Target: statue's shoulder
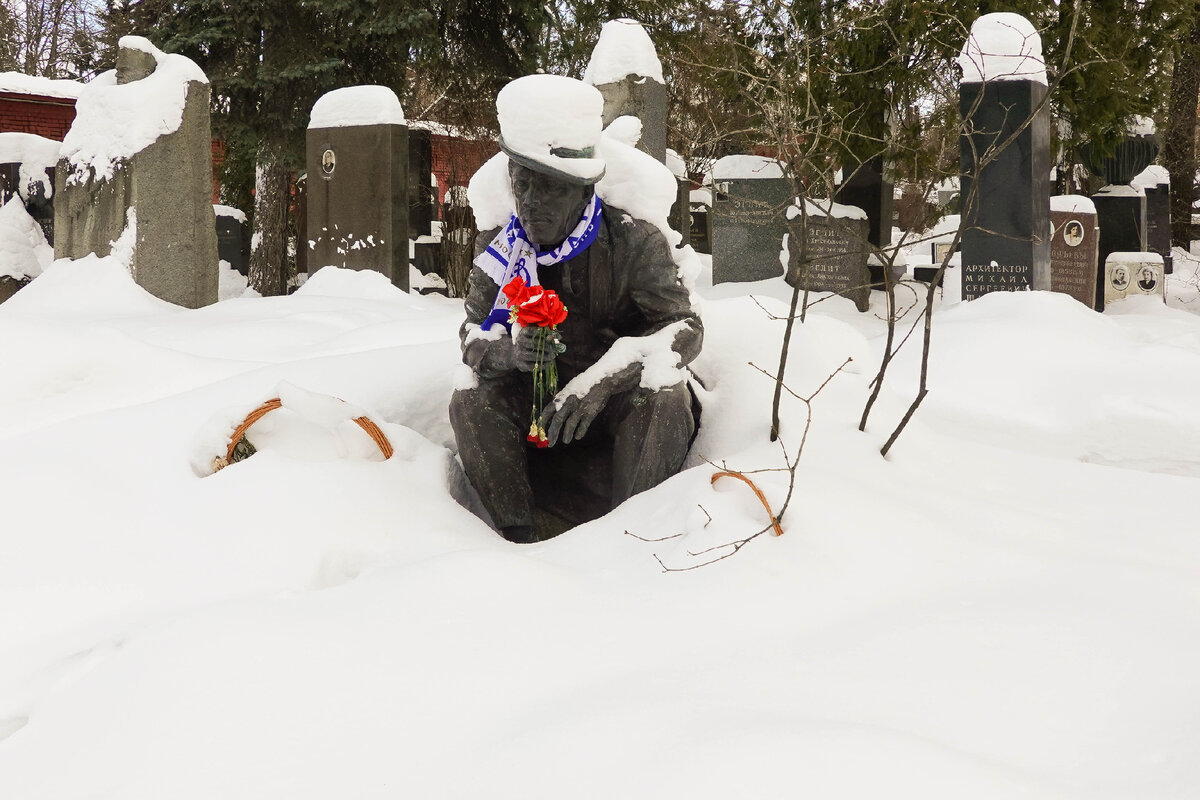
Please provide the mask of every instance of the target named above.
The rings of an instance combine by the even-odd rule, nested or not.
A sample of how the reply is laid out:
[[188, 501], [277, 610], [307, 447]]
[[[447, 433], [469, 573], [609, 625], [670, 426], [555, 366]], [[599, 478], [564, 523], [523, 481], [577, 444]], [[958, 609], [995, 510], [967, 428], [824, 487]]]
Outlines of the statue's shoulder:
[[501, 227], [497, 227], [487, 230], [480, 231], [476, 236], [473, 258], [477, 258], [488, 246], [491, 242], [501, 231]]
[[625, 245], [633, 247], [639, 247], [648, 239], [655, 237], [662, 237], [662, 232], [653, 223], [635, 216], [623, 209], [606, 203], [602, 208], [602, 216], [614, 245], [620, 246]]

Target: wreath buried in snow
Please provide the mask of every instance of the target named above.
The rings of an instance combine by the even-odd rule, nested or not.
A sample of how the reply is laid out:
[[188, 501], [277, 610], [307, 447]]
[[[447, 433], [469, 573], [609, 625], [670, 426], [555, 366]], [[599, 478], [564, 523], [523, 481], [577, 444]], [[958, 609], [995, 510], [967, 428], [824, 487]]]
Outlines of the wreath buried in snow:
[[269, 413], [281, 408], [330, 430], [334, 430], [348, 422], [354, 423], [372, 440], [386, 461], [395, 453], [392, 444], [376, 422], [364, 411], [338, 398], [309, 391], [283, 381], [276, 388], [272, 397], [245, 413], [242, 408], [214, 416], [199, 432], [193, 458], [193, 468], [200, 476], [212, 474], [231, 464], [245, 460], [256, 453], [257, 449], [247, 436], [250, 428]]

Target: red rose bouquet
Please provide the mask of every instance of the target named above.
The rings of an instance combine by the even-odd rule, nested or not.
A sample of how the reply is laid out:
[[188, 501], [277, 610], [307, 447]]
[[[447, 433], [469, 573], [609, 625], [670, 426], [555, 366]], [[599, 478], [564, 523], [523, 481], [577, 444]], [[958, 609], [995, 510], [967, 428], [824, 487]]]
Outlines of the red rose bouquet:
[[540, 417], [547, 401], [552, 400], [558, 389], [557, 365], [553, 360], [542, 367], [543, 358], [552, 347], [556, 353], [565, 352], [565, 347], [558, 338], [557, 327], [567, 317], [567, 310], [555, 292], [536, 285], [526, 285], [522, 278], [516, 277], [502, 289], [508, 301], [511, 323], [536, 328], [532, 333], [538, 361], [533, 370], [534, 395], [530, 429], [526, 439], [540, 448], [549, 447], [546, 430], [540, 424]]

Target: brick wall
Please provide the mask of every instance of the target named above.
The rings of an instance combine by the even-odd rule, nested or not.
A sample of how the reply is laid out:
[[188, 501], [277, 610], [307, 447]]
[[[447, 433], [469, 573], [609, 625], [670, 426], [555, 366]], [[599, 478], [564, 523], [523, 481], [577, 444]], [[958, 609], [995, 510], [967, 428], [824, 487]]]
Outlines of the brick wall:
[[18, 132], [34, 134], [62, 142], [75, 117], [75, 100], [68, 98], [58, 98], [9, 92], [0, 92], [0, 132]]
[[480, 166], [500, 150], [494, 141], [478, 141], [461, 139], [446, 135], [431, 133], [432, 170], [437, 176], [440, 196], [439, 202], [446, 202], [446, 192], [450, 187], [467, 185], [471, 177]]

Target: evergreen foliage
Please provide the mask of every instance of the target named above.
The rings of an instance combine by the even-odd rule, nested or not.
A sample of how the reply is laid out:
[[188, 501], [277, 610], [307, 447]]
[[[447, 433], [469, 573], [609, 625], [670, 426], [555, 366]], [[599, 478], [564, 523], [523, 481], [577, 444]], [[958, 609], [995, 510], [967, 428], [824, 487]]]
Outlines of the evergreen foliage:
[[[213, 86], [213, 134], [227, 144], [222, 173], [224, 201], [248, 211], [256, 173], [265, 152], [294, 174], [303, 170], [303, 139], [311, 106], [322, 93], [342, 86], [371, 83], [392, 87], [412, 119], [428, 119], [462, 128], [495, 130], [494, 96], [505, 81], [538, 70], [581, 77], [604, 22], [623, 17], [637, 19], [650, 33], [664, 67], [668, 90], [668, 146], [682, 154], [694, 174], [725, 154], [759, 151], [788, 154], [805, 181], [830, 183], [835, 169], [850, 169], [879, 155], [889, 158], [899, 179], [937, 178], [957, 172], [957, 75], [953, 62], [975, 17], [994, 11], [1020, 12], [1041, 32], [1051, 84], [1055, 134], [1068, 163], [1082, 140], [1109, 150], [1135, 114], [1166, 122], [1171, 70], [1186, 62], [1176, 60], [1197, 16], [1197, 0], [891, 0], [855, 4], [838, 0], [765, 0], [713, 3], [706, 0], [491, 1], [463, 0], [104, 0], [99, 6], [100, 29], [93, 40], [74, 42], [76, 71], [112, 67], [120, 35], [145, 34], [163, 49], [188, 55], [204, 69]], [[1189, 98], [1175, 97], [1171, 126], [1187, 123]], [[0, 38], [0, 65], [20, 63], [10, 39]], [[0, 0], [0, 32], [11, 28], [13, 0]]]

